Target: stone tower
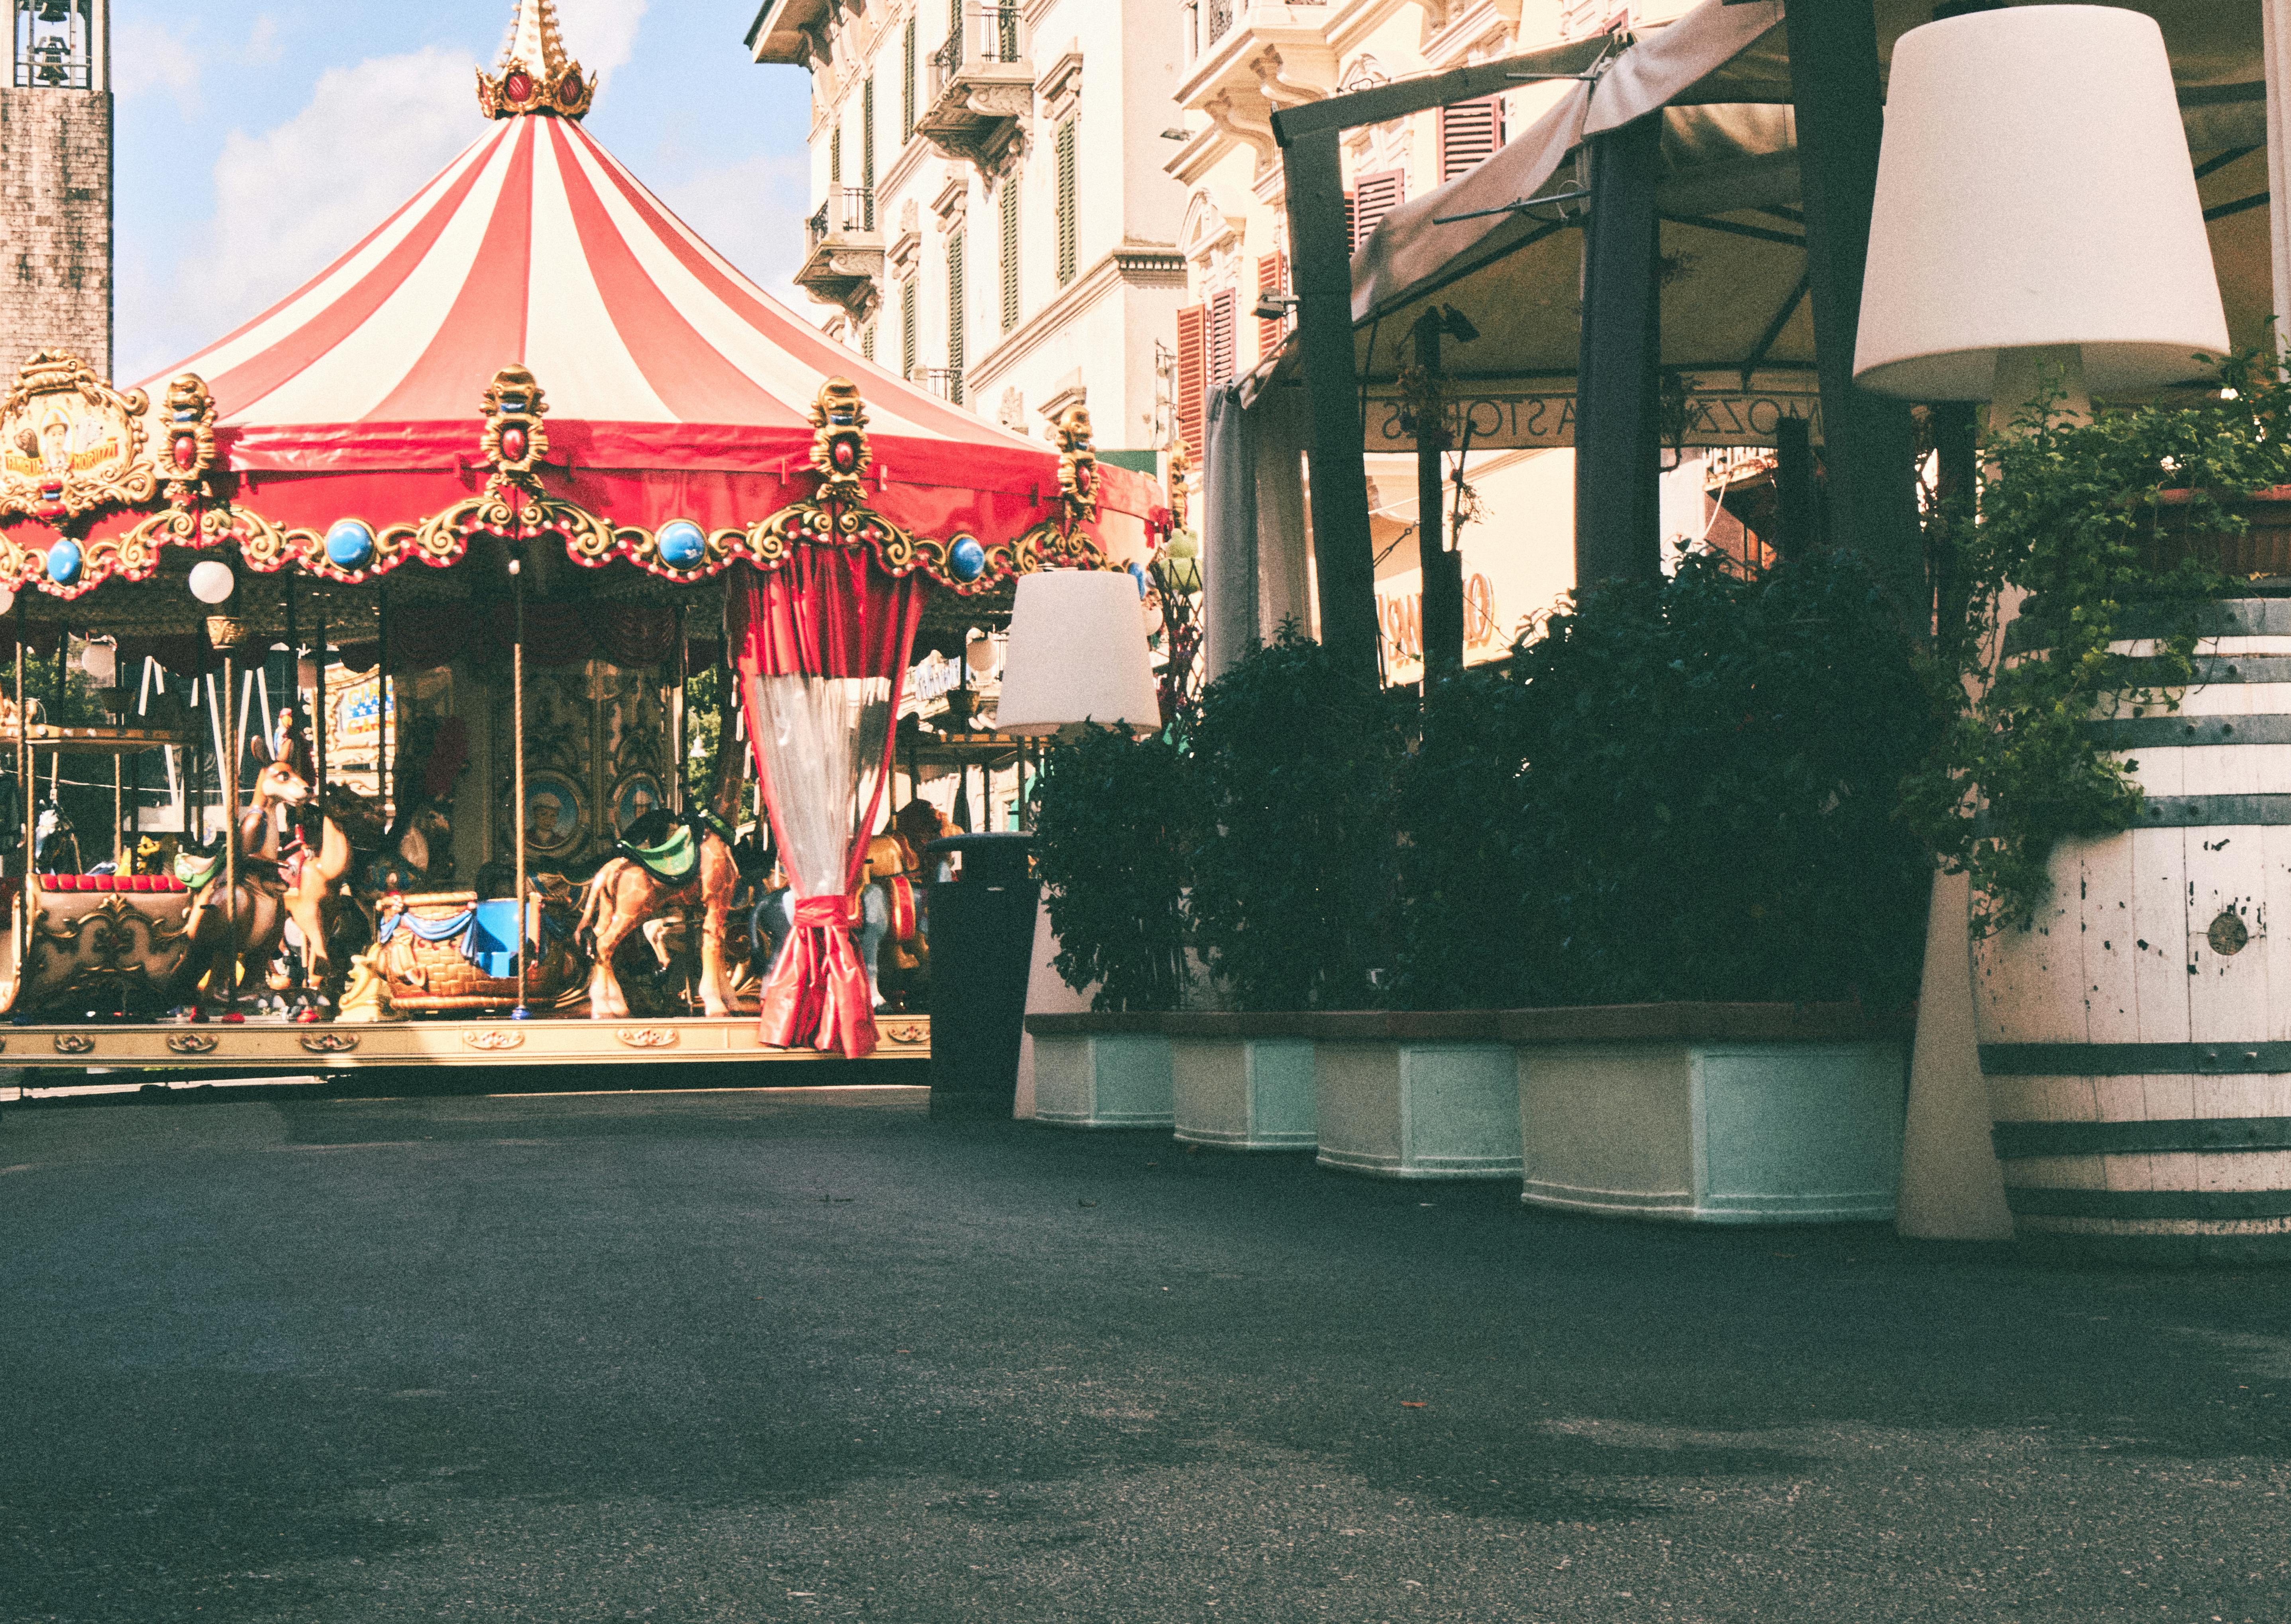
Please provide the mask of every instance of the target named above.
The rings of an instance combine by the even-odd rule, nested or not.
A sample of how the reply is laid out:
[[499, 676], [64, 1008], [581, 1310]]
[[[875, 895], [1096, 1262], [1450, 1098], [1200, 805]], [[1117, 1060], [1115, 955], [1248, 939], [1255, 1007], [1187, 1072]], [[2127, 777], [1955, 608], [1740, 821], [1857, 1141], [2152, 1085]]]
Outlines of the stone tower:
[[10, 15], [9, 76], [0, 92], [0, 387], [34, 350], [52, 349], [76, 353], [107, 378], [112, 367], [113, 277], [113, 121], [109, 72], [108, 0], [1, 0]]

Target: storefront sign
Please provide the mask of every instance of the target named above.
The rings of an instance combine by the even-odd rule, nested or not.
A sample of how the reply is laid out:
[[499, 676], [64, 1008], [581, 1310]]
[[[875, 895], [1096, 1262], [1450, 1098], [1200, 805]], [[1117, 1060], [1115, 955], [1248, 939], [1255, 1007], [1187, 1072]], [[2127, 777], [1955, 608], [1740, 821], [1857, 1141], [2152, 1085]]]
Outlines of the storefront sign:
[[[1467, 443], [1473, 450], [1568, 447], [1574, 444], [1575, 391], [1542, 392], [1489, 390], [1452, 383], [1448, 406], [1450, 447]], [[1786, 416], [1806, 419], [1813, 442], [1822, 440], [1819, 393], [1813, 390], [1697, 390], [1685, 397], [1685, 422], [1677, 440], [1688, 448], [1773, 445], [1776, 424]], [[1415, 437], [1403, 426], [1403, 402], [1395, 394], [1371, 394], [1364, 449], [1371, 452], [1406, 452], [1415, 450]]]

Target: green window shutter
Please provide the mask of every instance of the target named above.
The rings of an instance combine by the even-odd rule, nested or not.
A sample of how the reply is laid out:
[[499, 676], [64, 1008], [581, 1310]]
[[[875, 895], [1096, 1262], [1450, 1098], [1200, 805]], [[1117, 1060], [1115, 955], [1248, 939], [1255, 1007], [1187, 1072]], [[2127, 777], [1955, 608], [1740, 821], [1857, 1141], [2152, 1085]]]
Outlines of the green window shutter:
[[1019, 181], [1015, 173], [1006, 176], [1002, 183], [1001, 205], [1001, 329], [1006, 333], [1016, 327], [1020, 318]]
[[871, 320], [862, 328], [860, 337], [860, 349], [863, 358], [872, 362], [876, 358], [876, 324]]
[[1057, 279], [1061, 287], [1073, 281], [1077, 270], [1076, 198], [1076, 122], [1070, 118], [1058, 125], [1055, 140], [1056, 155]]
[[861, 185], [864, 192], [861, 226], [863, 229], [872, 230], [875, 225], [873, 192], [876, 174], [876, 103], [874, 78], [872, 75], [864, 82], [862, 97]]
[[965, 234], [958, 230], [948, 237], [948, 293], [949, 297], [947, 363], [951, 399], [957, 404], [962, 403], [962, 374], [966, 361]]
[[829, 159], [829, 181], [831, 186], [840, 185], [842, 176], [842, 161], [843, 133], [840, 119], [831, 131]]
[[906, 21], [904, 32], [904, 52], [902, 135], [903, 141], [912, 137], [917, 119], [917, 102], [919, 55], [918, 17], [911, 13]]
[[918, 355], [919, 320], [918, 301], [914, 283], [911, 280], [901, 285], [901, 362], [903, 377], [912, 379], [916, 368]]

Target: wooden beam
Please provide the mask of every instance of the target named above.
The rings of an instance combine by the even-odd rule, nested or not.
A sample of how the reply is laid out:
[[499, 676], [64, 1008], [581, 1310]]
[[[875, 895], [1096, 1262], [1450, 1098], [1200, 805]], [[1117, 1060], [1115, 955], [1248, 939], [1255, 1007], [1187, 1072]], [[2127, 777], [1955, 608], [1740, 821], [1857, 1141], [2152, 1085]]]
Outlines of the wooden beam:
[[1523, 79], [1580, 76], [1609, 52], [1612, 42], [1602, 37], [1574, 42], [1499, 60], [1387, 84], [1276, 111], [1272, 120], [1276, 141], [1284, 148], [1306, 136], [1390, 121], [1410, 115], [1520, 88]]
[[1586, 234], [1584, 288], [1575, 427], [1575, 578], [1579, 593], [1606, 579], [1652, 579], [1660, 572], [1659, 221], [1656, 201], [1662, 173], [1659, 112], [1589, 140], [1590, 208]]
[[1909, 406], [1855, 388], [1852, 374], [1884, 117], [1873, 0], [1797, 0], [1786, 20], [1807, 243], [1808, 268], [1822, 411], [1830, 543], [1859, 551], [1914, 628], [1928, 626], [1930, 613], [1916, 495], [1916, 449]]

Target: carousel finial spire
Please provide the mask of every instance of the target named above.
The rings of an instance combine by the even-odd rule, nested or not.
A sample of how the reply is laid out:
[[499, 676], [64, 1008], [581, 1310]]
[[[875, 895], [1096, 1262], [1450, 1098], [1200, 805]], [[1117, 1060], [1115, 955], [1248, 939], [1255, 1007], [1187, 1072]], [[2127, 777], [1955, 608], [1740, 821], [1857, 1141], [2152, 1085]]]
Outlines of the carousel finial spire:
[[590, 108], [597, 84], [593, 76], [583, 79], [580, 64], [567, 54], [557, 23], [552, 0], [516, 0], [510, 29], [495, 72], [478, 75], [478, 93], [481, 109], [490, 117], [499, 118], [548, 112], [579, 120]]

